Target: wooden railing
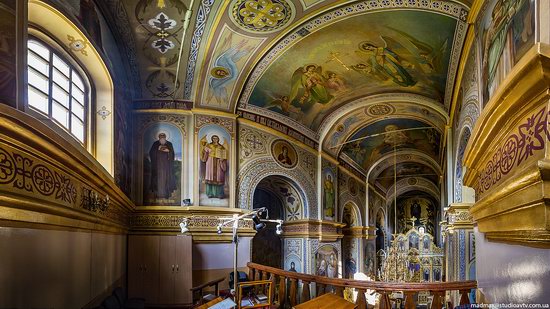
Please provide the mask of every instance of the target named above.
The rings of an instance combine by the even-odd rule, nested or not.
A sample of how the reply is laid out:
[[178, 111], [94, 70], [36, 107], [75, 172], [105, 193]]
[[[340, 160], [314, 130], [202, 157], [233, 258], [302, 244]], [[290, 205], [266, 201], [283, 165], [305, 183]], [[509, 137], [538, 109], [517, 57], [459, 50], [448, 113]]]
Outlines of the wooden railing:
[[[369, 290], [373, 290], [380, 294], [379, 305], [379, 309], [391, 309], [390, 296], [393, 292], [403, 292], [405, 299], [405, 309], [411, 309], [416, 308], [416, 297], [419, 292], [427, 291], [433, 296], [431, 309], [441, 309], [444, 303], [446, 291], [459, 291], [461, 296], [460, 301], [460, 305], [470, 304], [468, 295], [472, 289], [477, 287], [477, 281], [444, 282], [430, 283], [395, 283], [375, 281], [364, 281], [347, 279], [331, 278], [287, 271], [250, 262], [247, 265], [249, 269], [249, 280], [271, 280], [278, 289], [274, 296], [279, 304], [285, 304], [288, 300], [291, 307], [307, 301], [311, 299], [311, 283], [316, 283], [317, 290], [315, 294], [319, 296], [328, 292], [327, 286], [337, 295], [343, 297], [345, 287], [354, 288], [357, 292], [356, 306], [360, 309], [368, 308], [365, 293]], [[298, 291], [299, 283], [302, 283], [302, 289], [300, 297], [298, 297]], [[289, 284], [289, 291], [287, 291], [287, 284]], [[449, 304], [452, 309], [453, 304]]]
[[203, 304], [204, 300], [204, 289], [207, 288], [214, 286], [214, 294], [212, 294], [216, 297], [219, 296], [219, 284], [223, 281], [225, 280], [225, 276], [220, 278], [216, 279], [190, 289], [192, 291], [193, 297], [193, 303], [196, 304]]

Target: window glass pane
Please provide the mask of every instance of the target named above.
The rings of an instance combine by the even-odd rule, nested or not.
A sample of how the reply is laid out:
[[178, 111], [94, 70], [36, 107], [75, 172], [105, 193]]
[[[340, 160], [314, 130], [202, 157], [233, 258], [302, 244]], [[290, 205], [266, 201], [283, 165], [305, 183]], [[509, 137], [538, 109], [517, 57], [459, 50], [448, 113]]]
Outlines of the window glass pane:
[[29, 52], [28, 55], [28, 65], [32, 67], [38, 71], [39, 72], [47, 76], [49, 75], [49, 66], [48, 62], [37, 56], [31, 52]]
[[73, 115], [72, 119], [71, 128], [71, 133], [81, 142], [85, 141], [84, 140], [84, 125], [82, 121], [77, 118]]
[[54, 69], [53, 72], [53, 81], [56, 83], [68, 92], [70, 83], [69, 79], [62, 74], [56, 69]]
[[54, 84], [52, 87], [52, 95], [53, 99], [58, 101], [61, 104], [68, 108], [69, 106], [69, 97], [68, 93], [58, 86]]
[[69, 123], [69, 112], [66, 108], [54, 101], [52, 103], [52, 117], [57, 121], [63, 126], [68, 129]]
[[37, 90], [36, 90], [32, 86], [28, 87], [28, 102], [30, 106], [46, 114], [48, 114], [48, 97]]
[[84, 84], [82, 80], [79, 75], [74, 71], [73, 70], [72, 79], [72, 80], [77, 87], [81, 90], [84, 91], [85, 89]]
[[88, 133], [85, 125], [87, 117], [86, 112], [86, 98], [90, 95], [86, 90], [84, 81], [74, 68], [71, 63], [67, 61], [62, 54], [56, 54], [51, 47], [46, 44], [31, 39], [28, 42], [28, 90], [29, 106], [38, 111], [43, 113], [57, 124], [70, 131], [79, 141], [83, 143]]
[[77, 100], [80, 104], [84, 104], [84, 93], [76, 88], [73, 87], [72, 92], [73, 98]]
[[81, 105], [76, 103], [76, 101], [73, 101], [73, 103], [71, 107], [72, 109], [72, 113], [82, 120], [84, 120], [84, 107]]
[[42, 57], [47, 60], [49, 60], [50, 56], [50, 51], [46, 47], [39, 43], [31, 40], [32, 41], [28, 41], [28, 49], [29, 49], [35, 52]]
[[53, 63], [55, 68], [56, 68], [66, 76], [69, 77], [70, 75], [70, 68], [65, 61], [64, 61], [56, 55], [54, 53], [53, 58]]
[[29, 68], [28, 71], [28, 83], [38, 89], [47, 94], [49, 91], [49, 83], [48, 79], [31, 68]]

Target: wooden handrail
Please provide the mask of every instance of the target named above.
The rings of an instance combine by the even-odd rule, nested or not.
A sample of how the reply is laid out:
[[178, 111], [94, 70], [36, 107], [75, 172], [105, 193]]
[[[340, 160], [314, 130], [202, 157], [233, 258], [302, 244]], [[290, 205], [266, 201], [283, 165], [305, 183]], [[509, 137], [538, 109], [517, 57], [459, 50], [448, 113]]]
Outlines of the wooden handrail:
[[218, 296], [219, 292], [219, 283], [225, 280], [225, 276], [220, 278], [216, 279], [205, 283], [201, 285], [194, 287], [190, 289], [192, 292], [193, 298], [193, 302], [195, 302], [195, 296], [196, 292], [199, 295], [198, 304], [203, 304], [204, 301], [203, 296], [204, 298], [203, 289], [212, 286], [216, 287], [215, 288], [215, 296]]
[[250, 268], [274, 274], [288, 278], [297, 279], [303, 281], [320, 283], [326, 285], [349, 287], [363, 289], [398, 291], [437, 291], [460, 290], [468, 290], [477, 288], [477, 281], [440, 282], [420, 283], [401, 283], [374, 281], [369, 281], [335, 278], [331, 278], [288, 271], [250, 262], [246, 265]]
[[[317, 285], [317, 296], [329, 292], [329, 287], [332, 286], [335, 293], [341, 296], [343, 293], [343, 289], [347, 287], [356, 289], [359, 292], [356, 303], [359, 309], [366, 309], [365, 294], [366, 290], [374, 290], [381, 295], [380, 305], [380, 309], [388, 309], [391, 307], [389, 295], [395, 291], [403, 291], [406, 298], [405, 303], [407, 308], [416, 308], [415, 295], [419, 292], [429, 291], [433, 296], [432, 309], [441, 308], [444, 300], [446, 291], [457, 291], [461, 295], [460, 304], [465, 304], [469, 303], [468, 294], [471, 290], [477, 288], [477, 281], [438, 282], [416, 283], [385, 282], [375, 281], [369, 281], [335, 278], [331, 278], [288, 271], [277, 268], [249, 262], [248, 265], [250, 278], [261, 276], [266, 277], [270, 274], [272, 279], [279, 278], [279, 286], [278, 299], [279, 303], [284, 303], [289, 302], [293, 305], [309, 300], [310, 283], [315, 282]], [[297, 285], [300, 281], [303, 286], [303, 290], [300, 301], [297, 298]], [[287, 290], [286, 284], [288, 278], [291, 290]]]
[[191, 288], [190, 290], [194, 292], [195, 291], [200, 290], [206, 287], [212, 286], [221, 282], [225, 280], [225, 277], [222, 277], [208, 282], [198, 286]]

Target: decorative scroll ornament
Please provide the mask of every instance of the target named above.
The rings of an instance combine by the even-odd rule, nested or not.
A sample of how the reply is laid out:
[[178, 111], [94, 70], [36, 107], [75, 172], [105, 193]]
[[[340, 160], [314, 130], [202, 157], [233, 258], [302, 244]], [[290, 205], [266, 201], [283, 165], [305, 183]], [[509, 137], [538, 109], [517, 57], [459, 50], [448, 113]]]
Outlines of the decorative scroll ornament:
[[494, 185], [500, 181], [502, 177], [508, 174], [516, 167], [534, 155], [536, 151], [543, 150], [545, 146], [545, 141], [550, 138], [550, 132], [548, 131], [547, 124], [548, 113], [545, 107], [528, 117], [523, 123], [518, 126], [517, 132], [509, 134], [505, 141], [493, 154], [490, 160], [485, 164], [485, 168], [478, 174], [476, 184], [474, 188], [479, 195], [487, 191]]
[[69, 49], [75, 52], [79, 52], [85, 56], [89, 56], [86, 50], [86, 47], [90, 44], [87, 40], [77, 39], [70, 35], [67, 35], [67, 39], [69, 40]]
[[107, 110], [108, 109], [104, 106], [103, 105], [101, 109], [97, 111], [97, 114], [102, 117], [103, 121], [104, 120], [111, 114], [111, 111]]

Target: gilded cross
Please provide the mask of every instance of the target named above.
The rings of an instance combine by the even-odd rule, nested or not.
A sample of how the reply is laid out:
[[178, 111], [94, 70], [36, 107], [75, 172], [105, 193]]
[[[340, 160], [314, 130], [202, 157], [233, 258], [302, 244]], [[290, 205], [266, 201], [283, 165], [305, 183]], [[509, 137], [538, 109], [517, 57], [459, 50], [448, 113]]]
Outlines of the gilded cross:
[[327, 63], [332, 61], [336, 61], [337, 62], [341, 65], [347, 70], [350, 70], [350, 68], [339, 58], [340, 54], [340, 52], [330, 52], [330, 54], [329, 59], [325, 62]]

